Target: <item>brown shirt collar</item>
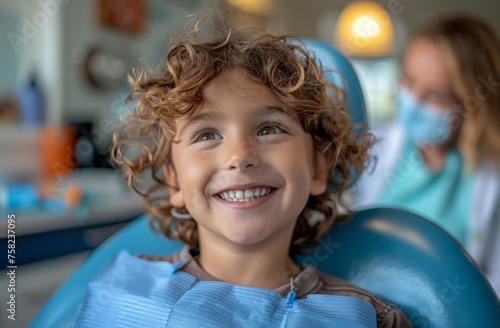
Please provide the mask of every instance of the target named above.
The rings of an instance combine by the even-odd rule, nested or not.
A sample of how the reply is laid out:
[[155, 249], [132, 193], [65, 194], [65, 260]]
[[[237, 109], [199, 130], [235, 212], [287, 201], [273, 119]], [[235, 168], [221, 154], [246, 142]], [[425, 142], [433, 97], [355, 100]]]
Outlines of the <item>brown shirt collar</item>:
[[[294, 285], [297, 298], [303, 298], [310, 294], [316, 290], [321, 289], [323, 283], [317, 270], [313, 266], [305, 265], [300, 272], [293, 280]], [[182, 259], [186, 259], [188, 261], [183, 266], [179, 268], [181, 270], [192, 275], [200, 281], [220, 281], [220, 280], [212, 276], [201, 267], [193, 257], [188, 247], [184, 247], [181, 251], [173, 256], [171, 260], [174, 263]], [[284, 297], [286, 297], [290, 289], [290, 284], [285, 284], [273, 290]]]

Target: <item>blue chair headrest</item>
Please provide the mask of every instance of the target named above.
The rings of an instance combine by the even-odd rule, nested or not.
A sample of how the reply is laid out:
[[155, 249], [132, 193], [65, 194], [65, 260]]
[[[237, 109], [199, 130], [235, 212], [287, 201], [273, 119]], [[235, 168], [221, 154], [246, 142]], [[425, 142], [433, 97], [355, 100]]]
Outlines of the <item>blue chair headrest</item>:
[[344, 106], [350, 113], [352, 124], [363, 123], [367, 123], [367, 118], [364, 98], [360, 83], [356, 73], [353, 68], [349, 60], [341, 53], [328, 43], [317, 40], [309, 39], [302, 39], [309, 52], [315, 57], [320, 67], [323, 71], [327, 81], [337, 86], [344, 91], [346, 97]]
[[[325, 77], [328, 82], [340, 88], [343, 92], [345, 97], [344, 106], [350, 115], [351, 124], [362, 124], [364, 125], [353, 130], [357, 133], [363, 130], [367, 123], [367, 117], [364, 98], [360, 83], [356, 73], [352, 65], [348, 59], [331, 45], [322, 41], [310, 39], [303, 39], [302, 41], [311, 55], [315, 58]], [[353, 183], [359, 178], [359, 174], [354, 169], [350, 171], [353, 176]], [[333, 193], [336, 189], [329, 187], [327, 192]], [[331, 176], [335, 177], [339, 173], [334, 171]]]

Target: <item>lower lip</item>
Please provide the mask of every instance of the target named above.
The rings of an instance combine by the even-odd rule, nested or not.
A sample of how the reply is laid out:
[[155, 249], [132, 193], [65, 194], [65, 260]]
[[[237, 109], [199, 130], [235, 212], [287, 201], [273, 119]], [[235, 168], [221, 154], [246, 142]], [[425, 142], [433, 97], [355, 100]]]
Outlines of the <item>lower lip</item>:
[[236, 209], [249, 209], [257, 207], [262, 205], [268, 201], [274, 194], [277, 189], [273, 189], [270, 193], [265, 196], [254, 199], [255, 200], [241, 202], [239, 201], [228, 201], [221, 198], [217, 195], [213, 196], [217, 201], [221, 203], [225, 206]]

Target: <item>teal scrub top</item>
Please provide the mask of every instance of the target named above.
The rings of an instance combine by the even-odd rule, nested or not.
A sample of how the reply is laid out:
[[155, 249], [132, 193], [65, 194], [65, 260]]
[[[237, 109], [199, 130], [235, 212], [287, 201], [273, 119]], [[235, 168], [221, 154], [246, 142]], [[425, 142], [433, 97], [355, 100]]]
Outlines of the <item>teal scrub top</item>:
[[471, 204], [474, 174], [465, 170], [463, 158], [456, 149], [449, 150], [442, 170], [438, 172], [432, 171], [425, 165], [416, 146], [410, 142], [406, 142], [402, 154], [386, 184], [378, 202], [382, 205], [401, 207], [419, 214], [440, 226], [458, 240], [462, 245], [466, 244], [467, 221]]

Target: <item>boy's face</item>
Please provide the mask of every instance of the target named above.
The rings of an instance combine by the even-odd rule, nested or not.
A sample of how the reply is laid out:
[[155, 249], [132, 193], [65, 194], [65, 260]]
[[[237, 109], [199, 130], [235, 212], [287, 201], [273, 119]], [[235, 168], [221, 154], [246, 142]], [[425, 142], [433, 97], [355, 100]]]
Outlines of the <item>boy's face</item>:
[[231, 69], [203, 90], [203, 101], [201, 109], [187, 121], [177, 122], [179, 143], [172, 143], [172, 166], [165, 168], [169, 182], [178, 186], [180, 190], [171, 190], [171, 203], [178, 208], [185, 205], [198, 224], [200, 243], [213, 242], [236, 245], [253, 245], [282, 240], [290, 242], [297, 217], [305, 206], [310, 194], [319, 195], [326, 190], [327, 173], [321, 156], [314, 153], [311, 135], [305, 132], [298, 120], [285, 112], [282, 104], [267, 87], [248, 78], [245, 74]]

